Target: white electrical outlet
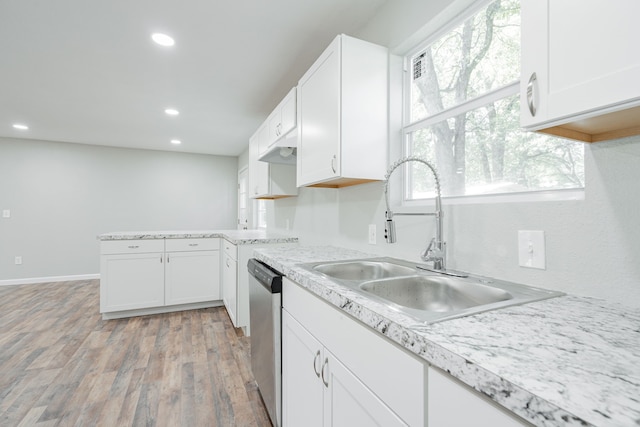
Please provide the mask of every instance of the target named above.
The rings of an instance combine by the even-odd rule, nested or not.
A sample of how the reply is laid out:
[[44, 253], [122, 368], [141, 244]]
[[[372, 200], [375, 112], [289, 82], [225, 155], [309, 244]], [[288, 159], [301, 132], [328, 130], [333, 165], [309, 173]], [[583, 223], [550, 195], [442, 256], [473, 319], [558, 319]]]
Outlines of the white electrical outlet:
[[368, 237], [368, 243], [371, 244], [375, 245], [377, 242], [376, 229], [376, 225], [374, 224], [369, 224]]
[[10, 218], [11, 214], [10, 210], [8, 209], [4, 209], [2, 212], [2, 217], [5, 218]]
[[544, 231], [519, 230], [518, 233], [518, 243], [519, 265], [523, 267], [541, 269], [546, 269], [545, 244]]
[[21, 265], [22, 263], [22, 257], [20, 256], [15, 256], [15, 265]]

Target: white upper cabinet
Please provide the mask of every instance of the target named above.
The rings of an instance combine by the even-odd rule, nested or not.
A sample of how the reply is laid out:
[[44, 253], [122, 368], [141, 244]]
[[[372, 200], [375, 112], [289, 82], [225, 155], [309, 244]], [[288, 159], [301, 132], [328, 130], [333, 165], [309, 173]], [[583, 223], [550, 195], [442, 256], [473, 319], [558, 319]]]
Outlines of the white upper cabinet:
[[268, 163], [259, 161], [261, 147], [264, 147], [265, 142], [268, 138], [268, 121], [266, 121], [251, 138], [249, 145], [249, 197], [263, 199], [274, 199], [293, 196], [297, 196], [296, 177], [296, 170], [295, 165], [279, 164]]
[[386, 48], [344, 35], [339, 35], [334, 40], [298, 82], [298, 131], [297, 186], [340, 187], [378, 180], [383, 180], [387, 165], [387, 127], [388, 53]]
[[[291, 131], [296, 127], [296, 88], [294, 87], [273, 111], [268, 119], [269, 132], [267, 149], [275, 142]], [[263, 150], [262, 154], [267, 150]]]
[[640, 3], [636, 0], [614, 0], [607, 2], [586, 2], [579, 0], [522, 0], [522, 25], [521, 125], [528, 130], [535, 130], [588, 142], [592, 142], [640, 134], [640, 56], [636, 45], [640, 37], [640, 25], [636, 22], [640, 12]]

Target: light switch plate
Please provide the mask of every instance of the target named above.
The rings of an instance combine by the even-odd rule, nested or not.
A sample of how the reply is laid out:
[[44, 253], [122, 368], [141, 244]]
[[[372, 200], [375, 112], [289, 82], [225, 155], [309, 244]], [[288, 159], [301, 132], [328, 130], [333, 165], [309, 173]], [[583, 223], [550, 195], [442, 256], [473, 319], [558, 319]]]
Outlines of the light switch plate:
[[546, 269], [545, 246], [545, 242], [544, 231], [520, 230], [518, 232], [518, 242], [519, 264], [521, 267], [541, 269]]
[[10, 218], [11, 214], [9, 209], [4, 209], [2, 212], [2, 217], [5, 218]]
[[374, 224], [369, 224], [368, 241], [369, 244], [371, 244], [375, 245], [376, 243], [377, 236], [376, 235], [376, 225]]

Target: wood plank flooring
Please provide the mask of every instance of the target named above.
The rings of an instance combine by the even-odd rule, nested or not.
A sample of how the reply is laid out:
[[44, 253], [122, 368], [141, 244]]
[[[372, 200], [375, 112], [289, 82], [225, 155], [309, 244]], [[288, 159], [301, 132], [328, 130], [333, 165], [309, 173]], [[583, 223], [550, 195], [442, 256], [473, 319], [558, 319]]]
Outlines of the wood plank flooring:
[[99, 311], [99, 280], [0, 287], [0, 426], [271, 426], [250, 370], [249, 338], [233, 327], [224, 308], [212, 308], [116, 320], [102, 321]]

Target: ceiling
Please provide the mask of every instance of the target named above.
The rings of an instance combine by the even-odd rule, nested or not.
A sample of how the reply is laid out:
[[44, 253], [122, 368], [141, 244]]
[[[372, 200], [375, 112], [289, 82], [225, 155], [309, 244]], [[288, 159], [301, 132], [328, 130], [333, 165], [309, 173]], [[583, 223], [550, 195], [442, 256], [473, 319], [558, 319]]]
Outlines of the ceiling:
[[[386, 0], [184, 0], [180, 1], [82, 0], [0, 0], [0, 137], [21, 138], [124, 147], [236, 156], [245, 151], [250, 136], [338, 33], [355, 34], [376, 12]], [[175, 39], [175, 47], [163, 47], [151, 42], [153, 32], [167, 33]], [[181, 113], [171, 118], [163, 111], [173, 107]], [[13, 129], [15, 122], [29, 125], [29, 130]], [[170, 144], [171, 139], [181, 139], [181, 145]]]

